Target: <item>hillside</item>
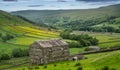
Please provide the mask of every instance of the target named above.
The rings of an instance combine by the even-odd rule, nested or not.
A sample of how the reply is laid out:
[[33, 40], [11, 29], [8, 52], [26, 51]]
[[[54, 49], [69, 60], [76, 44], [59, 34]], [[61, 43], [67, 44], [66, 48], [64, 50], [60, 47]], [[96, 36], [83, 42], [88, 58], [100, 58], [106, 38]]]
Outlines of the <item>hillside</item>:
[[[23, 50], [24, 49], [28, 49], [30, 44], [31, 44], [36, 40], [48, 39], [55, 38], [59, 38], [59, 34], [57, 31], [50, 29], [42, 27], [39, 27], [34, 25], [29, 22], [26, 21], [19, 17], [15, 16], [3, 11], [0, 11], [0, 69], [4, 68], [8, 68], [8, 70], [44, 70], [62, 70], [60, 69], [67, 70], [78, 70], [78, 68], [82, 66], [83, 68], [83, 70], [102, 70], [100, 69], [107, 65], [110, 68], [120, 69], [119, 67], [120, 63], [118, 63], [120, 59], [119, 54], [120, 56], [120, 51], [109, 52], [96, 54], [85, 55], [86, 59], [79, 61], [76, 62], [72, 61], [63, 61], [51, 63], [46, 65], [42, 65], [29, 68], [27, 63], [20, 66], [17, 66], [17, 64], [22, 63], [24, 63], [28, 61], [28, 56], [23, 57], [19, 56], [17, 57], [19, 58], [15, 58], [12, 53], [14, 49], [19, 48]], [[120, 40], [119, 42], [120, 37], [118, 32], [118, 34], [115, 33], [111, 34], [105, 34], [90, 32], [87, 33], [92, 36], [97, 38], [100, 42], [98, 45], [101, 47], [102, 47], [108, 48], [115, 45], [119, 46], [120, 44]], [[51, 19], [56, 21], [54, 15], [57, 15], [60, 13], [58, 17], [56, 18], [61, 17], [60, 22], [63, 23], [63, 19], [63, 15], [66, 20], [66, 15], [70, 14], [71, 12], [71, 11], [67, 10], [69, 11], [58, 11], [58, 13], [55, 12], [50, 12], [48, 13], [44, 11], [45, 14], [41, 14], [42, 17], [40, 18], [44, 18], [41, 20], [47, 19]], [[81, 48], [70, 48], [70, 54], [75, 54], [84, 51], [85, 47]], [[77, 17], [73, 16], [78, 13], [73, 12], [75, 11], [79, 11], [78, 12], [81, 10], [76, 10], [72, 11], [73, 14], [71, 16], [69, 22], [72, 21], [76, 20]], [[108, 24], [104, 22], [93, 26], [91, 27], [103, 27], [101, 26], [106, 25]], [[2, 60], [1, 57], [2, 55], [2, 58], [4, 53], [5, 57], [7, 53], [10, 57], [10, 59]], [[113, 14], [117, 16], [111, 18], [114, 19], [118, 21], [119, 21], [119, 12], [118, 14], [117, 12]], [[82, 32], [75, 32], [77, 31], [71, 33], [80, 35], [79, 34], [84, 33]], [[111, 25], [112, 26], [119, 28], [118, 26], [119, 25], [118, 23], [120, 22], [117, 22], [118, 25], [115, 24]], [[56, 26], [60, 27], [62, 25], [62, 26], [65, 24], [58, 25], [56, 25], [57, 23], [53, 25]], [[48, 15], [50, 16], [54, 16], [54, 18], [48, 17]], [[10, 69], [9, 66], [15, 66]], [[36, 16], [31, 16], [33, 19], [33, 17], [36, 18]], [[64, 22], [66, 22], [65, 26], [67, 23], [68, 21], [64, 21]], [[20, 51], [19, 54], [24, 53]], [[27, 12], [24, 15], [28, 14]], [[44, 21], [48, 22], [47, 20]], [[29, 15], [33, 15], [31, 14], [29, 14]], [[39, 16], [41, 15], [36, 15]], [[52, 13], [54, 14], [51, 14]], [[80, 16], [79, 17], [80, 19]], [[67, 18], [68, 20], [68, 17]], [[73, 19], [74, 17], [74, 20]], [[78, 64], [79, 63], [81, 64]], [[76, 65], [77, 64], [79, 65]]]
[[57, 38], [59, 34], [57, 34], [59, 33], [51, 30], [50, 32], [47, 28], [45, 28], [36, 26], [18, 17], [11, 15], [8, 13], [0, 10], [0, 55], [4, 53], [11, 54], [12, 49], [18, 48], [22, 48], [22, 49], [26, 48], [36, 40], [44, 39]]
[[[30, 68], [27, 66], [27, 64], [19, 66], [20, 67], [15, 67], [7, 70], [31, 70], [29, 69], [36, 70], [78, 70], [80, 69], [77, 68], [82, 67], [82, 69], [79, 70], [118, 70], [120, 69], [119, 67], [120, 63], [119, 64], [120, 56], [119, 58], [120, 54], [120, 51], [114, 51], [112, 52], [108, 52], [104, 53], [94, 54], [85, 55], [85, 56], [87, 59], [80, 60], [76, 61], [70, 61], [56, 62], [44, 65], [36, 66], [34, 66]], [[110, 69], [103, 69], [104, 67], [108, 67]]]
[[[47, 25], [59, 28], [67, 28], [77, 30], [92, 30], [96, 29], [91, 26], [96, 26], [104, 24], [108, 25], [111, 24], [115, 24], [110, 26], [114, 28], [114, 26], [116, 26], [118, 30], [120, 25], [119, 23], [120, 23], [119, 17], [120, 19], [120, 12], [119, 14], [120, 8], [120, 4], [116, 4], [118, 5], [114, 5], [102, 7], [95, 9], [86, 9], [76, 10], [78, 9], [74, 10], [28, 10], [20, 11], [12, 12], [12, 14], [21, 16], [26, 18], [34, 22], [39, 23], [47, 24]], [[108, 28], [103, 28], [106, 29]], [[108, 27], [107, 25], [106, 27]]]

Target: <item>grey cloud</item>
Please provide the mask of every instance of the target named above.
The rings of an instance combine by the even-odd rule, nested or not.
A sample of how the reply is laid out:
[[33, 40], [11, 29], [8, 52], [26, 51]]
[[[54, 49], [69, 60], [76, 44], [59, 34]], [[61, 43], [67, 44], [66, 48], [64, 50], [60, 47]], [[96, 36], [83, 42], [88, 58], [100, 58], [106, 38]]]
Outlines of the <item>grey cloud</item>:
[[80, 1], [91, 2], [107, 2], [116, 1], [120, 1], [120, 0], [77, 0], [75, 1]]
[[5, 1], [19, 1], [17, 0], [2, 0]]
[[68, 2], [65, 0], [57, 0], [57, 2]]
[[45, 5], [30, 5], [27, 7], [38, 7], [43, 6]]

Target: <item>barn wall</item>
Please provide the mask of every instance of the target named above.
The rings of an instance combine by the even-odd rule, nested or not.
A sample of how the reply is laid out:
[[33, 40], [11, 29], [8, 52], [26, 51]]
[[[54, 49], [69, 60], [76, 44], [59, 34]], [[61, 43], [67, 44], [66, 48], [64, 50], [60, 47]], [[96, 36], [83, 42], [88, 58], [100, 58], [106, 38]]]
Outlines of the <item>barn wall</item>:
[[30, 47], [29, 51], [30, 59], [30, 63], [31, 65], [36, 64], [45, 64], [51, 62], [63, 60], [68, 60], [69, 58], [69, 49], [68, 45], [62, 46], [48, 47], [43, 47], [38, 44], [38, 43], [33, 43]]
[[33, 44], [32, 44], [29, 50], [30, 62], [30, 64], [39, 64], [44, 63], [42, 61], [43, 55], [42, 54], [42, 50], [39, 46], [39, 45], [35, 43]]
[[57, 61], [62, 60], [67, 60], [69, 57], [69, 49], [64, 46], [60, 46], [56, 47], [52, 47], [51, 49], [52, 51], [51, 50], [50, 52], [48, 48], [47, 51], [49, 51], [49, 55], [48, 53], [48, 58], [49, 62]]

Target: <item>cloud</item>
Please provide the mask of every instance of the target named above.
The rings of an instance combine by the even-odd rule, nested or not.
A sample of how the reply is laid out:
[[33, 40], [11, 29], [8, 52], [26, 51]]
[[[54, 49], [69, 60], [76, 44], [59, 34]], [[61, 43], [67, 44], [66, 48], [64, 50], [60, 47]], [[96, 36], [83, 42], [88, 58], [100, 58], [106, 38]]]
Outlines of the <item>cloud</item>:
[[18, 1], [16, 0], [2, 0], [5, 1]]
[[43, 6], [45, 5], [30, 5], [27, 7], [38, 7]]
[[75, 6], [77, 5], [71, 4], [68, 6]]
[[107, 2], [116, 1], [120, 1], [120, 0], [77, 0], [75, 1], [80, 1], [91, 2]]
[[57, 2], [68, 2], [65, 0], [57, 0]]

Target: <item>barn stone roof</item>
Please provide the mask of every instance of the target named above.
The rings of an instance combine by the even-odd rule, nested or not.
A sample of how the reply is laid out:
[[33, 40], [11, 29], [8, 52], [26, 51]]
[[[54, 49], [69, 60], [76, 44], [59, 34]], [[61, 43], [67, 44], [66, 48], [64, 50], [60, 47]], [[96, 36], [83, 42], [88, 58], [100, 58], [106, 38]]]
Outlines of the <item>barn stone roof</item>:
[[42, 47], [44, 48], [51, 47], [64, 46], [68, 45], [66, 42], [60, 39], [55, 39], [53, 40], [42, 40], [34, 41], [37, 43]]

